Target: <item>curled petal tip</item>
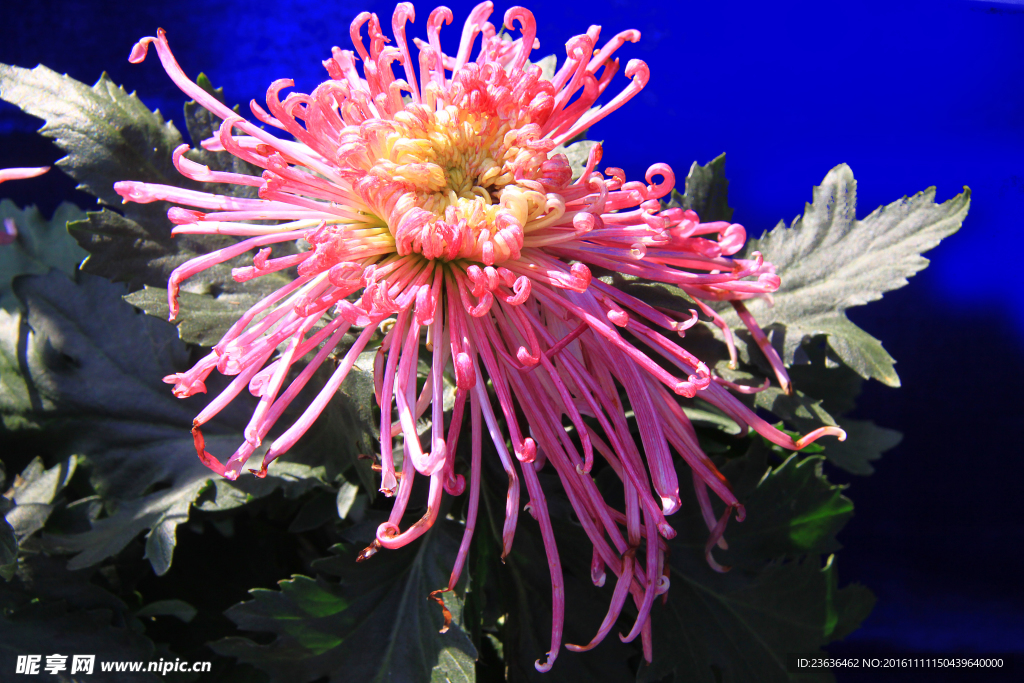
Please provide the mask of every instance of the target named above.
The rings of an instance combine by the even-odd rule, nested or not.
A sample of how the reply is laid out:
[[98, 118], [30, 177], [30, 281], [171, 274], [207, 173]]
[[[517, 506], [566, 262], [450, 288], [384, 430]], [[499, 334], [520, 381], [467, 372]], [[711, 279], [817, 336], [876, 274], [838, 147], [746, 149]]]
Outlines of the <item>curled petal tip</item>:
[[362, 550], [356, 558], [356, 562], [363, 562], [371, 557], [383, 546], [375, 539], [371, 544]]
[[555, 658], [550, 651], [546, 654], [546, 658], [543, 663], [539, 659], [535, 661], [535, 667], [538, 672], [545, 673], [551, 670], [555, 660]]
[[442, 594], [453, 590], [450, 586], [445, 588], [433, 591], [429, 594], [429, 598], [438, 603], [441, 607], [444, 621], [443, 625], [439, 631], [442, 634], [448, 631], [452, 620], [452, 616], [450, 611], [445, 604], [443, 599]]
[[845, 441], [847, 435], [845, 431], [839, 427], [835, 426], [825, 426], [812, 431], [795, 441], [795, 445], [797, 450], [801, 449], [812, 443], [821, 437], [827, 435], [836, 436], [839, 441]]
[[137, 64], [143, 62], [147, 56], [149, 44], [155, 39], [149, 36], [138, 41], [133, 47], [130, 53], [128, 60], [130, 63]]
[[640, 83], [641, 87], [646, 85], [650, 77], [650, 71], [648, 65], [643, 60], [637, 59], [631, 59], [627, 65], [624, 73], [626, 77], [634, 79]]

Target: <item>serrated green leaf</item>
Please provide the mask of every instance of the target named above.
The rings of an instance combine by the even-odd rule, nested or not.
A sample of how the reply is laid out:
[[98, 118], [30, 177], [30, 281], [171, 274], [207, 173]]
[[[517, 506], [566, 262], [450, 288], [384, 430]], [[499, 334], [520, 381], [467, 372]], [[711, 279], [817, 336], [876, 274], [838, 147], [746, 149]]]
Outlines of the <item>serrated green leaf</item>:
[[[180, 292], [178, 298], [180, 309], [174, 322], [178, 328], [180, 338], [187, 343], [196, 343], [208, 347], [216, 344], [233, 324], [242, 316], [255, 301], [251, 293], [225, 293], [215, 296], [196, 294], [189, 292]], [[166, 286], [162, 288], [148, 286], [143, 289], [129, 294], [124, 299], [150, 315], [166, 320], [169, 314]]]
[[148, 531], [145, 546], [145, 555], [157, 574], [164, 574], [170, 567], [176, 542], [176, 527], [187, 520], [190, 508], [199, 495], [210, 483], [211, 475], [197, 471], [189, 479], [175, 478], [170, 489], [139, 498], [121, 502], [110, 517], [97, 520], [89, 532], [63, 538], [56, 547], [65, 552], [77, 553], [68, 566], [72, 570], [88, 567], [116, 554], [136, 536]]
[[673, 672], [677, 680], [711, 683], [834, 681], [828, 670], [799, 675], [786, 670], [785, 655], [793, 652], [814, 653], [834, 634], [839, 619], [852, 624], [850, 613], [866, 613], [861, 601], [873, 602], [873, 597], [861, 587], [848, 587], [838, 591], [830, 602], [826, 598], [835, 568], [830, 563], [823, 568], [817, 556], [771, 565], [756, 574], [734, 570], [725, 574], [705, 573], [697, 568], [697, 557], [690, 563], [677, 563], [673, 552], [670, 593], [666, 606], [656, 605], [652, 612], [655, 656], [653, 663], [640, 671], [638, 682], [656, 681]]
[[859, 628], [862, 623], [871, 613], [876, 601], [874, 594], [866, 587], [857, 583], [853, 583], [846, 586], [835, 594], [834, 606], [836, 613], [836, 617], [830, 639], [835, 640], [841, 640]]
[[868, 475], [874, 472], [871, 462], [880, 458], [882, 454], [899, 444], [902, 440], [902, 434], [898, 431], [878, 426], [871, 421], [844, 419], [842, 426], [847, 434], [846, 442], [831, 441], [825, 445], [825, 455], [830, 462], [851, 473], [861, 475]]
[[[727, 551], [715, 551], [722, 563], [739, 567], [758, 568], [778, 558], [793, 558], [808, 553], [829, 554], [841, 548], [835, 536], [853, 515], [853, 504], [841, 491], [846, 487], [830, 484], [822, 472], [823, 457], [792, 454], [784, 463], [765, 472], [763, 479], [743, 498], [749, 519], [729, 527]], [[766, 448], [756, 442], [746, 457], [759, 469], [765, 461]], [[729, 463], [722, 472], [737, 484], [737, 478], [730, 475], [739, 464]]]
[[[47, 121], [41, 131], [68, 154], [57, 165], [106, 205], [121, 206], [121, 199], [112, 188], [115, 181], [130, 180], [170, 185], [196, 190], [210, 189], [181, 176], [172, 165], [171, 153], [183, 140], [176, 128], [104, 76], [93, 88], [41, 66], [31, 70], [0, 64], [0, 97]], [[232, 238], [197, 235], [171, 236], [172, 226], [166, 216], [168, 204], [159, 202], [147, 204], [123, 204], [123, 215], [108, 209], [90, 213], [67, 228], [90, 255], [82, 267], [85, 272], [124, 282], [134, 291], [145, 285], [164, 287], [172, 270], [193, 257], [232, 244]], [[243, 312], [252, 304], [289, 281], [283, 273], [274, 273], [242, 285], [231, 279], [230, 270], [246, 261], [244, 255], [191, 277], [182, 288], [189, 294], [216, 297], [235, 294], [229, 301]], [[205, 317], [206, 304], [187, 296], [181, 319], [187, 320], [186, 340], [216, 341], [217, 332], [223, 330], [222, 319]], [[213, 129], [216, 117], [205, 118], [193, 108], [188, 120], [198, 137]], [[194, 153], [201, 163], [232, 164], [221, 156], [201, 150]], [[227, 191], [224, 185], [216, 186], [217, 193]], [[276, 252], [291, 248], [281, 244]], [[210, 321], [212, 329], [201, 326]]]
[[[46, 469], [41, 458], [35, 458], [16, 478], [7, 495], [13, 504], [4, 514], [5, 519], [12, 529], [18, 542], [22, 543], [30, 536], [44, 527], [55, 506], [57, 496], [66, 485], [75, 471], [78, 457], [72, 456], [65, 461]], [[10, 562], [0, 562], [4, 565]]]
[[[783, 284], [773, 296], [774, 306], [762, 300], [750, 300], [748, 309], [779, 346], [785, 363], [792, 364], [802, 345], [823, 335], [832, 353], [864, 378], [874, 378], [891, 386], [899, 386], [893, 360], [878, 341], [848, 320], [845, 310], [881, 298], [884, 292], [904, 286], [909, 277], [926, 267], [929, 262], [920, 254], [935, 247], [944, 238], [958, 230], [969, 208], [970, 189], [941, 204], [936, 204], [934, 187], [876, 210], [863, 220], [856, 220], [856, 184], [849, 166], [841, 165], [831, 170], [819, 187], [814, 188], [813, 201], [788, 229], [782, 223], [759, 239], [748, 242], [748, 252], [759, 251], [775, 265]], [[732, 311], [722, 310], [731, 326], [742, 326]]]
[[726, 157], [723, 153], [707, 164], [703, 166], [694, 161], [685, 180], [685, 192], [681, 195], [674, 190], [669, 206], [676, 206], [696, 212], [702, 222], [730, 221], [734, 210], [728, 206], [728, 181], [725, 175], [725, 165]]
[[[280, 488], [293, 497], [333, 479], [336, 473], [352, 466], [351, 453], [314, 448], [307, 452], [303, 441], [262, 480], [246, 476], [233, 483], [219, 479], [197, 459], [189, 427], [203, 401], [176, 399], [161, 378], [189, 367], [189, 353], [169, 325], [139, 313], [122, 301], [123, 287], [82, 273], [78, 284], [53, 270], [49, 275], [20, 278], [14, 287], [26, 310], [16, 316], [0, 310], [0, 359], [4, 392], [0, 392], [0, 410], [9, 428], [45, 429], [45, 437], [52, 450], [84, 453], [90, 467], [92, 484], [104, 499], [110, 516], [96, 519], [90, 532], [48, 539], [56, 549], [80, 554], [71, 560], [74, 567], [85, 567], [118, 552], [139, 533], [147, 533], [146, 554], [158, 573], [166, 572], [171, 562], [177, 526], [186, 520], [192, 505], [211, 511], [235, 508]], [[232, 453], [242, 441], [241, 432], [253, 407], [240, 397], [204, 429], [208, 450], [221, 455]], [[340, 441], [323, 435], [341, 421], [319, 421], [307, 443]]]
[[120, 199], [112, 187], [115, 182], [128, 179], [150, 182], [166, 182], [178, 175], [171, 162], [171, 152], [183, 142], [180, 133], [157, 112], [152, 112], [133, 94], [116, 85], [104, 73], [93, 87], [39, 65], [32, 70], [0, 64], [0, 98], [45, 121], [41, 133], [54, 141], [68, 155], [57, 162], [58, 167], [80, 183], [80, 187], [109, 205], [120, 205]]
[[821, 458], [794, 455], [782, 465], [766, 471], [767, 448], [755, 439], [748, 454], [725, 464], [722, 469], [747, 511], [743, 523], [732, 522], [726, 532], [729, 550], [714, 549], [717, 560], [734, 568], [723, 574], [714, 572], [703, 559], [707, 531], [693, 495], [684, 496], [684, 507], [669, 520], [679, 535], [669, 543], [671, 570], [667, 605], [654, 608], [654, 662], [640, 671], [638, 681], [656, 681], [673, 672], [676, 680], [716, 682], [833, 680], [827, 673], [807, 678], [786, 671], [785, 654], [793, 652], [813, 652], [831, 640], [846, 634], [869, 612], [874, 597], [860, 586], [837, 589], [834, 563], [817, 555], [838, 548], [835, 535], [852, 514], [852, 504], [821, 473]]
[[44, 274], [52, 267], [71, 275], [88, 255], [68, 233], [66, 223], [84, 218], [84, 212], [76, 206], [68, 202], [60, 203], [50, 220], [46, 220], [34, 206], [19, 210], [11, 200], [3, 200], [0, 204], [0, 224], [6, 219], [13, 219], [19, 233], [13, 243], [0, 247], [0, 308], [12, 311], [18, 306], [12, 288], [13, 278], [25, 274]]
[[[85, 219], [69, 224], [69, 231], [92, 252], [83, 270], [117, 280], [125, 280], [131, 289], [144, 288], [128, 295], [128, 300], [149, 314], [167, 320], [169, 312], [167, 301], [166, 284], [172, 271], [181, 264], [201, 253], [226, 246], [231, 240], [184, 235], [172, 239], [165, 218], [138, 222], [109, 210], [89, 212]], [[230, 269], [244, 264], [246, 257], [242, 256], [202, 271], [185, 282], [179, 295], [180, 310], [175, 321], [183, 341], [210, 346], [214, 345], [235, 321], [259, 300], [288, 283], [287, 276], [277, 272], [240, 285], [231, 278]]]
[[242, 630], [274, 633], [277, 639], [267, 645], [258, 645], [244, 638], [228, 638], [211, 645], [217, 653], [235, 657], [269, 673], [273, 681], [300, 683], [325, 676], [331, 683], [434, 680], [473, 681], [476, 652], [461, 626], [462, 597], [448, 593], [444, 595], [446, 606], [451, 610], [453, 623], [445, 635], [438, 632], [443, 622], [440, 607], [428, 597], [431, 591], [446, 586], [461, 536], [460, 526], [442, 519], [412, 545], [395, 551], [382, 550], [362, 564], [354, 564], [354, 550], [335, 547], [336, 557], [314, 563], [317, 570], [342, 578], [341, 585], [298, 575], [281, 583], [281, 591], [253, 590], [254, 600], [233, 607], [226, 613]]

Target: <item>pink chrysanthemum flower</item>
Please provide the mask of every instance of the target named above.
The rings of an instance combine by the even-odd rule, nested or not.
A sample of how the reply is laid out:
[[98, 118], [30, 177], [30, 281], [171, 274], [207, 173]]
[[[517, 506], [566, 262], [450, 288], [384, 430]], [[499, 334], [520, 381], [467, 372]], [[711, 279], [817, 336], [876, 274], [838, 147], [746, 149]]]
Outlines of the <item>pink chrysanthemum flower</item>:
[[[329, 381], [296, 421], [273, 441], [256, 476], [308, 431], [378, 330], [383, 334], [375, 365], [376, 397], [381, 409], [381, 491], [395, 498], [392, 513], [362, 557], [410, 543], [434, 524], [444, 491], [459, 496], [468, 484], [455, 470], [456, 444], [469, 413], [471, 453], [465, 533], [447, 589], [456, 586], [468, 554], [479, 504], [482, 440], [488, 433], [509, 479], [502, 555], [511, 550], [523, 481], [546, 548], [553, 589], [551, 650], [538, 670], [549, 670], [561, 646], [565, 596], [558, 551], [537, 472], [546, 462], [555, 470], [594, 547], [592, 576], [601, 585], [609, 568], [617, 579], [607, 618], [586, 650], [601, 642], [631, 596], [639, 614], [625, 641], [641, 636], [646, 659], [651, 660], [650, 608], [667, 589], [664, 540], [676, 534], [665, 519], [681, 505], [672, 451], [687, 462], [708, 527], [708, 562], [732, 513], [742, 520], [743, 508], [705, 453], [676, 398], [698, 396], [777, 444], [794, 450], [837, 428], [824, 427], [796, 441], [767, 424], [733, 396], [705, 365], [671, 340], [697, 322], [696, 314], [681, 320], [591, 276], [589, 265], [680, 287], [725, 329], [704, 300], [732, 300], [755, 337], [764, 338], [739, 301], [775, 291], [780, 281], [762, 257], [732, 258], [746, 240], [741, 225], [700, 222], [695, 213], [660, 205], [675, 183], [667, 165], [650, 166], [644, 182], [628, 181], [619, 168], [596, 169], [602, 150], [595, 145], [578, 180], [557, 147], [615, 111], [644, 87], [650, 74], [645, 63], [632, 59], [624, 69], [630, 83], [602, 106], [594, 106], [620, 68], [614, 53], [640, 33], [626, 30], [598, 48], [599, 26], [568, 41], [566, 61], [549, 81], [529, 59], [537, 31], [532, 13], [518, 6], [507, 11], [503, 23], [522, 37], [508, 41], [487, 20], [494, 6], [486, 1], [471, 11], [454, 57], [441, 51], [438, 31], [453, 18], [444, 6], [431, 12], [416, 69], [405, 33], [414, 7], [399, 3], [391, 20], [396, 46], [388, 46], [377, 15], [361, 13], [350, 27], [356, 53], [337, 49], [324, 63], [330, 78], [310, 94], [279, 95], [293, 82], [279, 79], [268, 88], [268, 111], [252, 103], [255, 118], [294, 137], [287, 140], [245, 120], [184, 76], [162, 31], [137, 43], [129, 59], [139, 63], [152, 43], [168, 73], [184, 92], [224, 121], [217, 136], [202, 143], [207, 150], [225, 150], [264, 170], [261, 177], [211, 171], [175, 151], [174, 162], [182, 174], [198, 181], [257, 186], [258, 200], [134, 182], [115, 185], [126, 202], [166, 200], [191, 207], [170, 209], [174, 232], [241, 236], [243, 241], [180, 265], [169, 279], [171, 319], [180, 283], [196, 273], [257, 248], [252, 266], [234, 270], [236, 281], [296, 267], [296, 279], [250, 309], [193, 369], [166, 379], [179, 397], [206, 391], [204, 381], [214, 369], [236, 378], [193, 421], [198, 455], [210, 469], [233, 480], [319, 366], [350, 330], [359, 332]], [[200, 428], [246, 388], [260, 400], [239, 448], [224, 464], [205, 450]], [[590, 475], [596, 452], [621, 478], [626, 498], [624, 512], [606, 504]], [[399, 527], [417, 477], [429, 478], [429, 502], [424, 516], [405, 530]], [[417, 363], [423, 338], [434, 359], [422, 391], [417, 395]], [[442, 401], [445, 374], [455, 379], [455, 402], [447, 434]], [[303, 241], [309, 250], [272, 259], [272, 244]], [[622, 396], [636, 416], [643, 449], [631, 437]], [[421, 444], [415, 422], [430, 410], [430, 442]], [[396, 470], [391, 447], [397, 431], [404, 437], [402, 466]], [[293, 363], [315, 351], [315, 357], [286, 385]], [[727, 505], [720, 519], [713, 515], [708, 487]], [[785, 385], [785, 373], [773, 349], [763, 344]]]

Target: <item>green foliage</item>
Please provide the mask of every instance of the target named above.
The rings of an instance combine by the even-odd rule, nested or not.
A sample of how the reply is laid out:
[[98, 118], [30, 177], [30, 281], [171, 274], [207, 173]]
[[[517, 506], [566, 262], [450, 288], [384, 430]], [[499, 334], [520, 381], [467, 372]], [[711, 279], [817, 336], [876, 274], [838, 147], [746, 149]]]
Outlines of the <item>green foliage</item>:
[[7, 219], [12, 219], [18, 231], [16, 241], [0, 249], [0, 308], [13, 312], [17, 305], [12, 289], [13, 279], [22, 274], [45, 274], [52, 267], [71, 275], [88, 254], [67, 234], [66, 223], [83, 218], [84, 213], [73, 204], [66, 202], [59, 204], [51, 220], [47, 221], [34, 206], [20, 211], [10, 200], [3, 200], [0, 204], [0, 225]]
[[[19, 546], [44, 527], [56, 507], [64, 501], [57, 497], [73, 475], [77, 465], [77, 456], [71, 456], [67, 461], [59, 463], [46, 470], [41, 458], [36, 458], [18, 475], [9, 484], [7, 491], [0, 500], [0, 511], [4, 516], [0, 523], [0, 576], [9, 581], [16, 571]], [[0, 465], [0, 484], [3, 478], [3, 469]]]
[[[250, 295], [235, 293], [228, 293], [212, 296], [184, 291], [179, 293], [178, 298], [180, 309], [174, 322], [183, 341], [209, 347], [215, 345], [246, 310], [254, 303]], [[166, 320], [169, 316], [168, 296], [166, 287], [157, 288], [147, 285], [142, 289], [126, 295], [125, 300], [150, 315]]]
[[[171, 163], [171, 152], [184, 142], [176, 127], [104, 76], [93, 88], [41, 66], [31, 70], [0, 64], [0, 97], [46, 122], [40, 132], [51, 139], [68, 154], [56, 164], [104, 204], [117, 207], [123, 203], [112, 187], [116, 181], [132, 180], [202, 190], [222, 191], [222, 186], [206, 188], [181, 176]], [[144, 204], [128, 203], [121, 206], [122, 214], [106, 208], [69, 223], [68, 229], [90, 255], [83, 266], [85, 272], [128, 283], [133, 291], [146, 285], [164, 288], [172, 271], [193, 257], [234, 243], [232, 238], [185, 234], [172, 238], [166, 202]], [[244, 312], [249, 306], [287, 282], [286, 276], [277, 272], [241, 285], [230, 277], [231, 268], [244, 264], [245, 255], [197, 274], [184, 285], [182, 290], [197, 297], [183, 297], [184, 341], [215, 342], [225, 330], [222, 317], [207, 314], [208, 308], [226, 308]], [[191, 106], [186, 120], [194, 139], [208, 136], [219, 124], [216, 118]], [[252, 172], [230, 161], [232, 155], [198, 150], [194, 158], [219, 170]], [[157, 312], [152, 298], [142, 297], [139, 302], [148, 311]]]
[[821, 556], [839, 549], [835, 536], [852, 514], [852, 503], [822, 475], [821, 458], [794, 455], [778, 467], [766, 469], [767, 449], [754, 440], [746, 456], [726, 463], [722, 469], [746, 509], [746, 521], [731, 523], [726, 533], [729, 550], [714, 549], [717, 560], [733, 568], [724, 574], [714, 572], [703, 559], [706, 531], [693, 495], [684, 498], [684, 507], [670, 520], [679, 535], [669, 543], [671, 563], [671, 586], [665, 606], [654, 605], [655, 662], [640, 671], [639, 681], [657, 681], [672, 672], [676, 680], [713, 682], [832, 680], [827, 671], [818, 678], [799, 678], [785, 669], [785, 653], [813, 651], [853, 629], [869, 612], [875, 598], [858, 584], [836, 590], [835, 561]]
[[[792, 453], [780, 466], [768, 467], [767, 456], [768, 450], [760, 440], [754, 440], [745, 458], [731, 461], [723, 467], [723, 472], [733, 483], [738, 495], [742, 493], [741, 501], [747, 508], [748, 520], [729, 526], [729, 550], [720, 553], [723, 564], [750, 569], [759, 569], [767, 562], [783, 558], [792, 559], [808, 553], [829, 554], [841, 549], [835, 537], [853, 514], [853, 503], [840, 492], [844, 487], [831, 484], [823, 473], [822, 456], [803, 456]], [[753, 487], [751, 482], [759, 471], [764, 475]]]
[[[934, 187], [876, 210], [863, 220], [856, 220], [856, 183], [848, 166], [842, 164], [831, 170], [813, 193], [813, 201], [788, 229], [782, 223], [759, 239], [748, 241], [747, 254], [757, 251], [774, 264], [783, 284], [773, 296], [773, 305], [754, 299], [747, 308], [780, 346], [783, 359], [787, 364], [806, 360], [801, 346], [823, 335], [827, 341], [831, 364], [843, 363], [865, 378], [873, 378], [891, 386], [900, 386], [894, 362], [878, 341], [846, 318], [846, 309], [880, 299], [884, 292], [905, 286], [909, 277], [926, 267], [929, 262], [919, 254], [935, 247], [943, 239], [959, 229], [971, 201], [969, 189], [942, 204], [936, 204]], [[723, 315], [733, 327], [742, 327], [737, 315], [725, 309]]]
[[30, 70], [14, 66], [0, 65], [0, 98], [45, 121], [39, 133], [51, 139], [69, 154], [56, 163], [58, 167], [80, 183], [79, 187], [109, 205], [120, 204], [120, 199], [113, 189], [113, 183], [127, 179], [164, 183], [178, 174], [171, 161], [171, 153], [181, 142], [181, 135], [171, 122], [165, 122], [162, 116], [147, 109], [139, 99], [113, 83], [105, 74], [91, 87], [41, 65]]
[[829, 460], [846, 471], [860, 475], [870, 475], [874, 470], [871, 462], [879, 459], [882, 454], [898, 445], [902, 440], [902, 434], [895, 430], [878, 426], [872, 421], [848, 419], [842, 420], [842, 425], [847, 434], [847, 441], [829, 443], [826, 449], [826, 454]]
[[0, 587], [0, 655], [6, 663], [13, 663], [15, 656], [28, 653], [69, 655], [66, 661], [68, 669], [61, 675], [67, 675], [71, 665], [71, 654], [93, 654], [97, 657], [93, 673], [86, 678], [62, 678], [58, 680], [92, 680], [110, 683], [130, 682], [155, 683], [161, 677], [150, 673], [103, 673], [99, 663], [113, 661], [149, 661], [170, 653], [157, 647], [143, 634], [144, 626], [121, 599], [92, 582], [90, 572], [69, 572], [60, 561], [37, 552], [31, 552], [20, 557], [14, 579]]
[[695, 211], [703, 222], [730, 221], [734, 210], [728, 206], [728, 181], [725, 176], [725, 167], [726, 155], [723, 153], [707, 164], [703, 166], [694, 161], [685, 180], [685, 192], [681, 195], [674, 189], [669, 206]]
[[[333, 433], [333, 429], [352, 427], [349, 420], [324, 421], [261, 481], [247, 476], [234, 483], [216, 477], [198, 460], [189, 428], [202, 403], [174, 398], [161, 378], [189, 367], [189, 352], [167, 324], [139, 313], [120, 300], [122, 287], [82, 273], [77, 284], [58, 272], [19, 279], [14, 288], [26, 312], [13, 315], [0, 310], [0, 368], [3, 372], [0, 412], [8, 429], [39, 434], [53, 452], [82, 453], [90, 469], [91, 486], [103, 497], [109, 515], [95, 520], [91, 530], [53, 540], [64, 551], [77, 553], [70, 566], [85, 568], [117, 553], [139, 533], [147, 532], [146, 556], [159, 574], [170, 567], [178, 526], [187, 520], [192, 507], [215, 511], [231, 509], [282, 488], [291, 497], [332, 482], [342, 470], [354, 465], [359, 446], [349, 435]], [[241, 431], [249, 417], [243, 400], [204, 427], [207, 449], [225, 458], [243, 441]]]
[[[313, 569], [341, 579], [341, 583], [301, 576], [280, 582], [281, 591], [251, 590], [254, 600], [233, 607], [227, 614], [242, 630], [275, 633], [276, 639], [265, 646], [243, 638], [229, 638], [214, 644], [215, 651], [252, 664], [270, 674], [271, 680], [301, 683], [326, 676], [332, 683], [364, 681], [447, 681], [465, 683], [475, 681], [474, 663], [477, 653], [462, 627], [462, 597], [457, 593], [444, 593], [445, 604], [453, 616], [447, 633], [439, 633], [443, 623], [441, 606], [429, 598], [429, 592], [446, 586], [461, 536], [459, 525], [441, 519], [417, 543], [395, 551], [382, 550], [361, 564], [355, 564], [356, 547], [338, 546], [332, 549], [336, 556], [315, 562]], [[373, 536], [364, 534], [360, 541], [367, 544]], [[375, 525], [366, 527], [371, 535]]]

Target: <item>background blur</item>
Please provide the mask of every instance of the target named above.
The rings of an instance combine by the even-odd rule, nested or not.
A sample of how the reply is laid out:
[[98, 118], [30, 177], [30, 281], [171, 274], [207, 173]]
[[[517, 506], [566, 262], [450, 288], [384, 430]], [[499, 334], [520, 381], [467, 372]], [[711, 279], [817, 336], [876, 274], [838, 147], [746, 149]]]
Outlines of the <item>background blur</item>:
[[[621, 59], [641, 58], [651, 66], [652, 82], [636, 99], [591, 130], [589, 137], [605, 141], [604, 161], [640, 178], [651, 163], [668, 162], [682, 181], [692, 160], [704, 163], [727, 151], [731, 206], [752, 237], [801, 213], [814, 185], [836, 164], [849, 163], [859, 182], [858, 217], [906, 195], [937, 185], [937, 201], [946, 201], [968, 184], [974, 192], [972, 208], [962, 230], [928, 255], [933, 265], [886, 299], [849, 312], [852, 319], [883, 342], [898, 363], [902, 389], [868, 384], [855, 415], [904, 432], [904, 442], [876, 463], [876, 474], [862, 479], [833, 469], [832, 479], [849, 483], [857, 514], [840, 537], [846, 546], [838, 557], [841, 579], [866, 583], [880, 600], [862, 629], [831, 649], [833, 653], [871, 656], [1024, 652], [1024, 593], [1019, 589], [1024, 532], [1015, 515], [1022, 482], [1020, 386], [1024, 376], [1024, 299], [1015, 291], [1021, 280], [1013, 265], [1024, 246], [1024, 3], [959, 0], [819, 3], [591, 1], [529, 5], [538, 18], [539, 56], [556, 53], [562, 61], [565, 41], [594, 23], [604, 27], [604, 39], [630, 27], [642, 31], [641, 43], [622, 48]], [[307, 92], [326, 76], [320, 64], [334, 44], [349, 49], [348, 24], [362, 10], [377, 11], [388, 26], [394, 3], [342, 0], [330, 3], [138, 2], [37, 2], [17, 8], [6, 2], [0, 10], [0, 62], [28, 67], [42, 63], [90, 84], [104, 71], [181, 128], [183, 97], [153, 58], [134, 66], [126, 58], [135, 40], [163, 27], [186, 74], [206, 73], [231, 104], [263, 99], [272, 79], [293, 77], [298, 91]], [[0, 167], [45, 165], [55, 162], [60, 152], [34, 133], [40, 122], [0, 102]], [[36, 203], [47, 215], [66, 197], [89, 209], [91, 200], [56, 170], [40, 179], [4, 184], [0, 193], [21, 205]], [[441, 33], [445, 45], [455, 45], [472, 3], [451, 2], [456, 20]], [[876, 681], [922, 680], [920, 671], [872, 675]], [[410, 36], [422, 36], [431, 5], [420, 5]], [[840, 673], [839, 681], [870, 680], [853, 671]], [[509, 4], [500, 4], [491, 20], [499, 23]]]

